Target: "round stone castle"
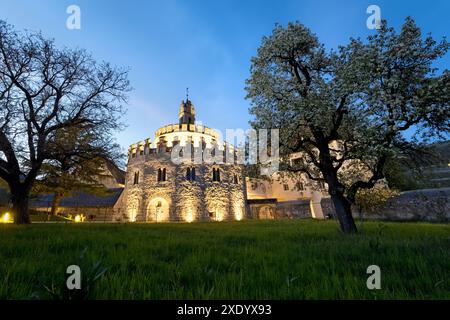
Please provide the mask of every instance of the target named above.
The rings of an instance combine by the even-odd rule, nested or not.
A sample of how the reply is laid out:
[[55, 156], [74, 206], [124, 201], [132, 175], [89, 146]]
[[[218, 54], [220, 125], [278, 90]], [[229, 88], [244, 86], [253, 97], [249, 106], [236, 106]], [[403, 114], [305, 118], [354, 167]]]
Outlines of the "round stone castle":
[[[231, 155], [234, 161], [237, 152], [232, 145], [221, 142], [219, 133], [212, 129], [195, 123], [195, 107], [187, 97], [180, 105], [179, 120], [178, 124], [172, 124], [161, 127], [156, 131], [154, 140], [148, 139], [131, 145], [128, 152], [128, 160], [125, 187], [114, 208], [115, 219], [125, 221], [161, 222], [180, 221], [190, 222], [195, 221], [207, 221], [240, 220], [246, 216], [245, 195], [246, 190], [242, 167], [234, 162], [226, 161], [225, 155]], [[205, 158], [217, 160], [221, 157], [222, 161], [204, 161]], [[184, 161], [177, 161], [177, 156], [181, 156]]]

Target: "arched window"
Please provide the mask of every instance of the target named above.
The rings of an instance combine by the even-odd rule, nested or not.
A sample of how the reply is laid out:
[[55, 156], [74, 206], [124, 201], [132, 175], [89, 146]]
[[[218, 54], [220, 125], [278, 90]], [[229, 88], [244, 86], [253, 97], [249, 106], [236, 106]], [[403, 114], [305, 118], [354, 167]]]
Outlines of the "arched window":
[[162, 181], [166, 181], [166, 168], [164, 168], [162, 172]]
[[236, 174], [234, 174], [233, 179], [234, 184], [238, 184], [239, 182], [238, 175]]
[[191, 180], [194, 181], [196, 180], [196, 175], [195, 168], [192, 168], [191, 171]]
[[134, 175], [134, 179], [133, 184], [135, 185], [139, 183], [139, 172], [135, 172]]
[[220, 169], [218, 168], [213, 168], [213, 181], [221, 182], [220, 181]]

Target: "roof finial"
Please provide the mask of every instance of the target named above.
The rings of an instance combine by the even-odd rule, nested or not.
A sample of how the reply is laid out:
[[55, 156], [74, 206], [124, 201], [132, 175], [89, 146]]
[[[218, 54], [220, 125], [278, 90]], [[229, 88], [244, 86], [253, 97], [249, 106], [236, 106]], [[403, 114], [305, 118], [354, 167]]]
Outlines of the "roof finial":
[[186, 102], [189, 101], [189, 89], [187, 86], [186, 91]]

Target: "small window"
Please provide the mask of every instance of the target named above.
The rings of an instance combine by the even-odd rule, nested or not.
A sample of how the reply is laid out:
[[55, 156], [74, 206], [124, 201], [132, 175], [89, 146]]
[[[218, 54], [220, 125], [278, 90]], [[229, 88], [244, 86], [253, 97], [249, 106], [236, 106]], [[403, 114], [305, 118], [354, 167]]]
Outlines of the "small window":
[[239, 183], [239, 179], [237, 175], [238, 174], [234, 174], [233, 179], [234, 184], [238, 184]]
[[140, 150], [140, 155], [143, 155], [144, 154], [144, 150]]
[[189, 168], [187, 168], [186, 173], [186, 180], [190, 180], [191, 178], [191, 169]]
[[134, 179], [133, 184], [135, 185], [139, 183], [139, 172], [135, 172], [134, 175]]
[[302, 182], [297, 182], [296, 185], [297, 190], [304, 190], [304, 186]]
[[191, 181], [195, 181], [195, 168], [187, 168], [186, 173], [186, 180]]
[[158, 182], [165, 181], [166, 181], [166, 171], [165, 167], [164, 169], [159, 168], [161, 169], [158, 169], [158, 173], [157, 180]]
[[213, 168], [213, 181], [220, 182], [220, 169], [218, 168]]
[[289, 191], [289, 185], [288, 184], [284, 184], [283, 187], [284, 187], [284, 191]]

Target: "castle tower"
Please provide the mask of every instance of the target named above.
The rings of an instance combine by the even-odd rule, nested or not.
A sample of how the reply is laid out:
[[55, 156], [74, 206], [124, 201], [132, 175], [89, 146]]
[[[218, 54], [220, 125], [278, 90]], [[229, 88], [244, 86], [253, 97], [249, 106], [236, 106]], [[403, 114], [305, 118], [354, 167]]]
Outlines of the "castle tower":
[[185, 124], [195, 124], [195, 111], [194, 106], [190, 100], [186, 96], [186, 101], [182, 101], [180, 106], [179, 119], [179, 123], [180, 125]]
[[[195, 125], [195, 109], [187, 94], [185, 99], [181, 103], [179, 111], [179, 122], [166, 125], [156, 130], [153, 142], [149, 139], [132, 144], [129, 150], [125, 188], [115, 206], [115, 215], [118, 220], [155, 222], [172, 221], [203, 221], [242, 220], [246, 215], [245, 196], [244, 191], [245, 185], [242, 168], [239, 164], [227, 163], [225, 158], [219, 159], [222, 154], [226, 156], [226, 146], [220, 139], [220, 133], [203, 125]], [[175, 161], [177, 146], [188, 147], [192, 145], [193, 155], [201, 154], [199, 161], [195, 161], [192, 157], [186, 158], [182, 161]], [[213, 163], [204, 160], [203, 155], [213, 158], [217, 155], [218, 159]], [[220, 152], [216, 152], [216, 145]]]

